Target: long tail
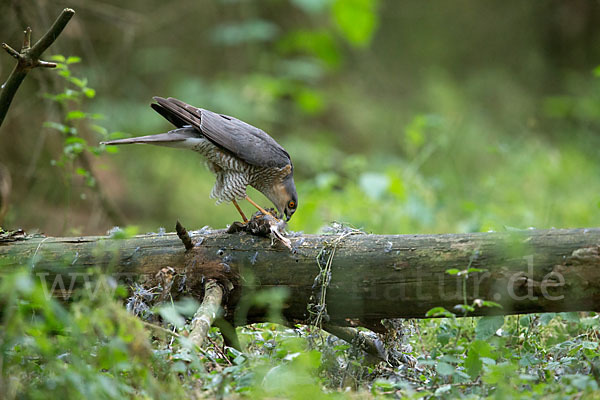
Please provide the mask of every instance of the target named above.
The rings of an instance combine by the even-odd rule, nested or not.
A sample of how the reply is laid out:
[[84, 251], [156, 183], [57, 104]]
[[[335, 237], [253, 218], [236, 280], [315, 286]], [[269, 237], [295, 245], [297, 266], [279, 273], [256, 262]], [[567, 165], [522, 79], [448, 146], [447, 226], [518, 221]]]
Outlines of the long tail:
[[99, 144], [110, 145], [135, 144], [137, 143], [150, 144], [179, 147], [177, 142], [184, 142], [189, 139], [198, 138], [199, 136], [195, 130], [191, 128], [183, 128], [171, 131], [167, 133], [163, 133], [154, 135], [150, 135], [133, 138], [129, 138], [109, 141], [102, 142]]

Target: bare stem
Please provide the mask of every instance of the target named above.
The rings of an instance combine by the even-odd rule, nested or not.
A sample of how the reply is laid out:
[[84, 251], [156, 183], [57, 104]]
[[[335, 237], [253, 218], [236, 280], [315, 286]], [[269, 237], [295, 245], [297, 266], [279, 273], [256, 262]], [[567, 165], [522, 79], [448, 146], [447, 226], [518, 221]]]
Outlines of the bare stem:
[[47, 68], [56, 68], [57, 66], [57, 64], [56, 63], [43, 61], [39, 60], [36, 66], [38, 67]]
[[42, 37], [42, 38], [31, 47], [29, 54], [31, 57], [36, 59], [40, 57], [43, 52], [53, 43], [61, 33], [75, 13], [74, 9], [65, 8], [51, 27]]
[[18, 60], [20, 57], [20, 53], [7, 44], [6, 43], [2, 43], [2, 47], [13, 57]]

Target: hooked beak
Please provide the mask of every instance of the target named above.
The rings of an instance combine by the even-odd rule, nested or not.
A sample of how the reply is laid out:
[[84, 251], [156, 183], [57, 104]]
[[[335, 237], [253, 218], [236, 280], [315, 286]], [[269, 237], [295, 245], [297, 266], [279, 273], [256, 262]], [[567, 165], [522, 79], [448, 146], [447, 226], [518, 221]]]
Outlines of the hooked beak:
[[288, 213], [288, 209], [286, 208], [285, 208], [283, 213], [282, 214], [282, 220], [284, 216], [287, 223], [291, 218], [294, 212]]

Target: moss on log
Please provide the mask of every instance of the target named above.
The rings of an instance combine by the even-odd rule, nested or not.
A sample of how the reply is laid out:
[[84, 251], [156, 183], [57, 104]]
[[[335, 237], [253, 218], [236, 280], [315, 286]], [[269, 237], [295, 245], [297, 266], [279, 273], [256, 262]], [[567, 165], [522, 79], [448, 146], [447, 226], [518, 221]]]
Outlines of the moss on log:
[[[317, 260], [323, 266], [336, 244], [329, 274], [320, 281], [327, 283], [325, 322], [350, 325], [354, 324], [376, 328], [382, 318], [422, 318], [432, 308], [439, 306], [452, 310], [455, 305], [463, 302], [463, 276], [447, 274], [448, 269], [480, 268], [484, 271], [471, 273], [466, 281], [466, 293], [469, 304], [478, 299], [497, 301], [503, 308], [476, 307], [472, 315], [575, 311], [600, 311], [600, 228], [565, 230], [532, 230], [497, 233], [426, 235], [351, 235], [339, 238], [343, 234], [290, 236], [295, 253], [269, 239], [243, 234], [228, 234], [221, 232], [190, 232], [195, 246], [187, 252], [176, 234], [148, 235], [118, 240], [105, 237], [37, 238], [0, 244], [0, 264], [5, 270], [25, 265], [58, 295], [66, 295], [89, 280], [90, 268], [112, 274], [119, 279], [152, 281], [161, 268], [171, 266], [184, 280], [190, 294], [201, 297], [202, 283], [209, 278], [231, 282], [234, 286], [226, 293], [229, 316], [242, 295], [259, 289], [286, 288], [289, 294], [283, 308], [283, 315], [291, 321], [305, 322], [311, 317], [308, 310], [318, 302], [321, 285], [315, 278], [321, 273]], [[244, 313], [248, 322], [265, 320], [265, 308], [254, 307]], [[173, 289], [175, 295], [181, 285], [174, 284]]]

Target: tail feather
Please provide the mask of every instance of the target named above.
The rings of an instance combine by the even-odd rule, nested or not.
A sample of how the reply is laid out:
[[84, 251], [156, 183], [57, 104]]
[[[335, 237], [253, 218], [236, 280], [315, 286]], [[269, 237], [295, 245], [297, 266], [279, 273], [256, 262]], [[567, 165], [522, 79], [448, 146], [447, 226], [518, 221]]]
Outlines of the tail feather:
[[180, 128], [190, 124], [185, 122], [182, 118], [175, 114], [171, 111], [160, 104], [152, 103], [151, 107], [162, 116], [178, 128]]
[[171, 131], [167, 133], [130, 138], [102, 142], [99, 144], [110, 145], [135, 144], [137, 143], [163, 145], [169, 146], [169, 144], [177, 142], [182, 142], [192, 138], [198, 138], [199, 136], [196, 130], [192, 128], [184, 128]]

